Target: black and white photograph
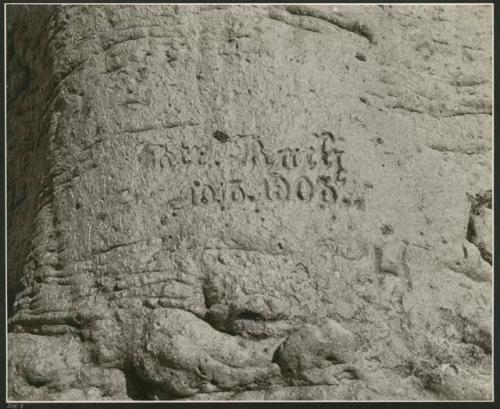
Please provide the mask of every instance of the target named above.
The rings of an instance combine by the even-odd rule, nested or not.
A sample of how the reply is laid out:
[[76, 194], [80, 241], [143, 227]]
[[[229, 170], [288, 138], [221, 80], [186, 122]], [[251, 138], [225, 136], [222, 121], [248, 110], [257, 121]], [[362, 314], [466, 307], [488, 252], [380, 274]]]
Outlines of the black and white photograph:
[[178, 402], [494, 402], [494, 336], [493, 163], [494, 7], [492, 3], [101, 3], [4, 3], [5, 249], [5, 399], [11, 409], [34, 403], [97, 403]]

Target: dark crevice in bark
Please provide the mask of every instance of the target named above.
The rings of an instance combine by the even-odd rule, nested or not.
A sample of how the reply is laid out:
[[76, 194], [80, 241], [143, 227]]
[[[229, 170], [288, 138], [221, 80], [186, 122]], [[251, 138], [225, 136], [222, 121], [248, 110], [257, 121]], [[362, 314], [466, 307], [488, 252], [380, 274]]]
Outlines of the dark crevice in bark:
[[478, 193], [472, 198], [471, 203], [471, 207], [468, 224], [467, 226], [466, 239], [477, 247], [480, 253], [482, 258], [492, 266], [492, 254], [484, 247], [484, 242], [480, 240], [476, 231], [475, 223], [474, 218], [483, 215], [483, 208], [492, 209], [492, 190], [488, 190], [483, 192]]
[[144, 382], [142, 380], [133, 368], [127, 368], [124, 372], [126, 383], [126, 388], [127, 394], [131, 399], [136, 400], [149, 400], [150, 398], [144, 386]]

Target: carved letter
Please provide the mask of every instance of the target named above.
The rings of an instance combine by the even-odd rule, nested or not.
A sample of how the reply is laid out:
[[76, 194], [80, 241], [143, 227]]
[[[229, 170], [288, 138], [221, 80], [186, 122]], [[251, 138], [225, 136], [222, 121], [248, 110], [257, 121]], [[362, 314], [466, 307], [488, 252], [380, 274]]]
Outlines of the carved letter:
[[195, 181], [192, 183], [196, 186], [191, 186], [191, 200], [193, 205], [196, 206], [198, 205], [200, 201], [199, 200], [198, 193], [196, 187], [197, 187], [201, 184], [197, 181]]
[[226, 187], [225, 182], [220, 182], [220, 203], [222, 204], [226, 203], [226, 195], [227, 191]]
[[335, 161], [334, 157], [335, 153], [335, 148], [328, 145], [332, 144], [328, 140], [324, 140], [322, 144], [322, 159], [325, 165], [329, 168], [333, 165]]
[[215, 198], [215, 194], [213, 189], [210, 185], [206, 184], [201, 188], [201, 201], [203, 204], [207, 204], [213, 202]]
[[281, 163], [284, 168], [289, 170], [293, 168], [298, 166], [298, 160], [297, 156], [298, 156], [299, 149], [284, 148], [277, 151], [281, 156]]
[[249, 159], [253, 166], [258, 165], [272, 165], [274, 162], [274, 158], [269, 154], [265, 151], [264, 144], [258, 139], [252, 139], [246, 146], [246, 156], [245, 154], [244, 165]]
[[314, 133], [315, 137], [323, 139], [321, 157], [325, 165], [329, 168], [333, 165], [334, 161], [335, 148], [332, 146], [335, 142], [335, 138], [332, 132], [324, 131], [320, 134]]
[[176, 160], [175, 155], [171, 152], [165, 147], [165, 154], [161, 157], [160, 162], [161, 169], [162, 168], [166, 168], [168, 163], [168, 166], [172, 169], [174, 169], [176, 165]]
[[230, 185], [230, 192], [231, 190], [230, 196], [232, 201], [235, 202], [242, 202], [245, 200], [246, 196], [245, 192], [241, 186], [242, 180], [238, 179], [239, 180], [231, 180], [228, 182], [232, 185]]
[[201, 165], [205, 165], [206, 163], [207, 148], [205, 145], [201, 145], [203, 146], [197, 147], [198, 153], [198, 164]]
[[331, 177], [329, 176], [320, 176], [317, 180], [318, 184], [320, 184], [323, 188], [321, 191], [321, 196], [323, 201], [326, 202], [336, 202], [338, 198], [337, 192], [336, 191], [334, 187], [330, 184], [331, 182]]
[[311, 200], [314, 195], [314, 186], [310, 179], [306, 176], [301, 176], [297, 181], [296, 185], [296, 189], [297, 197], [302, 201], [311, 201]]
[[182, 148], [181, 153], [182, 163], [185, 164], [189, 164], [193, 161], [191, 159], [191, 154], [189, 146], [188, 146], [183, 142], [181, 145]]
[[309, 148], [309, 152], [306, 155], [307, 164], [311, 170], [315, 168], [317, 164], [317, 162], [314, 158], [315, 152], [316, 154], [314, 147], [310, 146]]
[[342, 165], [342, 157], [341, 155], [345, 152], [340, 150], [335, 149], [337, 167], [336, 174], [336, 181], [343, 185], [345, 185], [346, 181], [346, 177], [345, 176], [346, 172], [344, 167]]
[[290, 185], [288, 181], [282, 176], [278, 174], [273, 174], [272, 182], [270, 182], [266, 179], [264, 179], [265, 188], [266, 190], [266, 194], [269, 200], [289, 200], [290, 196]]

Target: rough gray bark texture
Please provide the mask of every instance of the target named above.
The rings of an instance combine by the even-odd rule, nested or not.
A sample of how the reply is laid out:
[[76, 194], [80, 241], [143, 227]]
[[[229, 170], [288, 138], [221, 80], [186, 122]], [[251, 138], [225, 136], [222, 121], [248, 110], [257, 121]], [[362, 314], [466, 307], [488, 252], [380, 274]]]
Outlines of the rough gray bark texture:
[[210, 399], [491, 399], [491, 225], [491, 106], [491, 6], [187, 6], [10, 6], [7, 11], [9, 23], [8, 108], [8, 168], [9, 398], [25, 400]]

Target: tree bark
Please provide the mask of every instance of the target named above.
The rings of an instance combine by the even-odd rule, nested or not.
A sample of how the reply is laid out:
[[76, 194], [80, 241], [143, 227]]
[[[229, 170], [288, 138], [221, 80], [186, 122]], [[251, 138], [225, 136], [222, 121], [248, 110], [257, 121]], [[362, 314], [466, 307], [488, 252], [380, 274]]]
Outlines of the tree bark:
[[8, 35], [7, 144], [8, 206], [9, 398], [25, 400], [224, 399], [449, 399], [491, 399], [491, 297], [492, 7], [481, 5], [406, 6], [288, 5], [117, 5], [7, 6]]

